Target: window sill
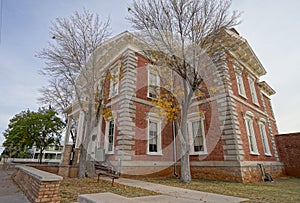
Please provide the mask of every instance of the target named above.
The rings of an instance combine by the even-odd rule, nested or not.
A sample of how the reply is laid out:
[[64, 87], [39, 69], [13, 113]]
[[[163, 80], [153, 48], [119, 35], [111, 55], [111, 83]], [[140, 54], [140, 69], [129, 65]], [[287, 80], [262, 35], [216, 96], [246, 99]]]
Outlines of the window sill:
[[259, 156], [260, 154], [259, 153], [251, 152], [250, 151], [250, 155]]
[[109, 155], [113, 155], [115, 153], [113, 152], [106, 152], [105, 154]]
[[259, 107], [260, 107], [259, 103], [257, 102], [253, 102], [253, 104]]
[[247, 100], [248, 99], [246, 95], [239, 93], [238, 93], [241, 98], [242, 96], [242, 98]]
[[157, 97], [152, 97], [148, 95], [147, 94], [147, 98], [153, 100], [157, 100]]
[[110, 100], [118, 96], [118, 94], [111, 96], [108, 97], [108, 100]]
[[209, 153], [205, 152], [194, 152], [190, 153], [190, 155], [207, 155]]
[[154, 155], [158, 156], [162, 156], [163, 155], [162, 152], [147, 152], [147, 155], [156, 156]]
[[265, 154], [265, 156], [270, 157], [272, 157], [272, 154]]

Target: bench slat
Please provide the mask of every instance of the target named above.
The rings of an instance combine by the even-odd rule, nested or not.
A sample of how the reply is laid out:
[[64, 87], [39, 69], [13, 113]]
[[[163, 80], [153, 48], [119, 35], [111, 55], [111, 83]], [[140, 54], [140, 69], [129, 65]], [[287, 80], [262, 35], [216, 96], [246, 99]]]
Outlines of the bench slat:
[[114, 179], [118, 179], [119, 178], [119, 174], [116, 170], [115, 172], [112, 167], [98, 164], [94, 164], [95, 170], [95, 172], [98, 176], [98, 181], [99, 183], [99, 179], [100, 175], [104, 175], [109, 177], [112, 178], [112, 185], [113, 187]]

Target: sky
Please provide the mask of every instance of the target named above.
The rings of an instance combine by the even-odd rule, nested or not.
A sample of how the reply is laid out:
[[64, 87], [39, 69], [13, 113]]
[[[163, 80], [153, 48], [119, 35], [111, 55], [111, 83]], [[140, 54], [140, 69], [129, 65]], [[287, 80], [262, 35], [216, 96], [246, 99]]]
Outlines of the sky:
[[[100, 15], [103, 19], [110, 16], [113, 35], [116, 35], [126, 30], [132, 30], [130, 23], [124, 18], [128, 15], [127, 8], [131, 0], [7, 0], [2, 0], [2, 15], [0, 51], [0, 154], [3, 140], [2, 132], [6, 129], [10, 119], [16, 114], [27, 109], [36, 110], [40, 105], [37, 101], [39, 94], [38, 89], [47, 84], [47, 78], [42, 77], [38, 72], [43, 66], [43, 61], [35, 57], [36, 52], [47, 46], [47, 42], [51, 40], [49, 33], [49, 28], [52, 22], [58, 17], [68, 17], [76, 11], [81, 12], [84, 8]], [[266, 81], [278, 92], [271, 97], [279, 132], [279, 133], [300, 132], [300, 122], [298, 118], [300, 111], [300, 78], [300, 51], [299, 47], [300, 43], [300, 5], [300, 0], [233, 0], [231, 9], [242, 11], [241, 24], [236, 27], [237, 31], [246, 39], [268, 73], [260, 79]]]

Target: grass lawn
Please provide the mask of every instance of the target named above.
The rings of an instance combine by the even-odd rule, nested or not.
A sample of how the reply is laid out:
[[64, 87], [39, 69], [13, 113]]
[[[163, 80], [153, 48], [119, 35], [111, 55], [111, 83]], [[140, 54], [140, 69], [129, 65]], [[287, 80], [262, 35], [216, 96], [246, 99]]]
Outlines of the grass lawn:
[[[142, 179], [145, 181], [189, 189], [233, 196], [247, 198], [251, 200], [247, 202], [253, 202], [257, 203], [260, 202], [273, 203], [271, 202], [281, 203], [300, 202], [300, 178], [283, 178], [277, 179], [273, 182], [259, 183], [235, 183], [194, 179], [191, 183], [187, 184], [181, 183], [177, 178], [163, 178], [159, 179]], [[127, 197], [137, 197], [142, 196], [157, 195], [157, 193], [139, 188], [127, 186], [121, 184], [115, 183], [113, 187], [111, 185], [111, 181], [102, 180], [98, 183], [96, 178], [88, 178], [84, 179], [72, 178], [65, 178], [60, 185], [60, 194], [62, 198], [61, 202], [72, 202], [76, 201], [79, 194], [110, 192]]]
[[147, 181], [167, 185], [189, 189], [201, 191], [227, 195], [246, 198], [251, 200], [247, 202], [262, 202], [273, 203], [271, 202], [281, 203], [300, 202], [300, 178], [283, 178], [277, 179], [273, 182], [257, 183], [235, 183], [195, 179], [191, 183], [187, 184], [181, 183], [178, 179], [174, 178], [165, 178], [163, 179], [144, 179]]
[[62, 198], [61, 201], [62, 203], [71, 202], [76, 202], [77, 200], [78, 195], [83, 194], [97, 193], [110, 192], [124, 196], [129, 197], [136, 197], [143, 196], [156, 195], [157, 193], [139, 188], [126, 186], [116, 183], [115, 182], [113, 188], [111, 185], [111, 181], [101, 180], [101, 178], [98, 184], [97, 179], [98, 178], [87, 178], [83, 179], [73, 178], [64, 178], [60, 186], [59, 191]]

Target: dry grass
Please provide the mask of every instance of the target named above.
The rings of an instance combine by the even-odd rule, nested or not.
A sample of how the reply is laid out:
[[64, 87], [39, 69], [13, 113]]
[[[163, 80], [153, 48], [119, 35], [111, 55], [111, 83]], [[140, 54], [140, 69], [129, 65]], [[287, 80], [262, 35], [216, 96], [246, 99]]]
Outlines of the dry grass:
[[121, 195], [127, 197], [136, 197], [143, 196], [156, 195], [157, 193], [139, 188], [126, 186], [121, 184], [116, 183], [115, 182], [113, 188], [111, 185], [111, 181], [101, 180], [97, 183], [97, 178], [87, 178], [83, 179], [73, 178], [64, 178], [60, 186], [59, 191], [62, 198], [61, 202], [65, 203], [68, 202], [76, 202], [77, 200], [78, 195], [83, 194], [97, 193], [110, 192]]
[[187, 184], [182, 183], [177, 179], [173, 178], [165, 179], [146, 179], [146, 181], [167, 185], [189, 189], [220, 194], [233, 196], [247, 198], [251, 200], [247, 202], [260, 202], [273, 203], [296, 202], [300, 202], [300, 178], [282, 178], [278, 179], [273, 182], [257, 183], [234, 183], [215, 181], [204, 180], [198, 179], [194, 179], [191, 183]]
[[[194, 179], [191, 183], [187, 184], [181, 183], [177, 178], [162, 178], [160, 179], [143, 179], [147, 181], [177, 187], [201, 191], [233, 196], [247, 198], [251, 200], [247, 202], [261, 202], [271, 203], [294, 202], [300, 202], [300, 178], [284, 178], [278, 179], [273, 182], [259, 183], [235, 183]], [[60, 193], [62, 197], [62, 202], [72, 202], [77, 201], [78, 194], [86, 194], [95, 193], [110, 192], [127, 197], [137, 197], [142, 196], [157, 195], [157, 193], [139, 188], [127, 186], [121, 184], [115, 183], [113, 187], [111, 185], [111, 181], [102, 180], [98, 183], [96, 178], [76, 179], [78, 178], [67, 178], [62, 181], [60, 188]]]

